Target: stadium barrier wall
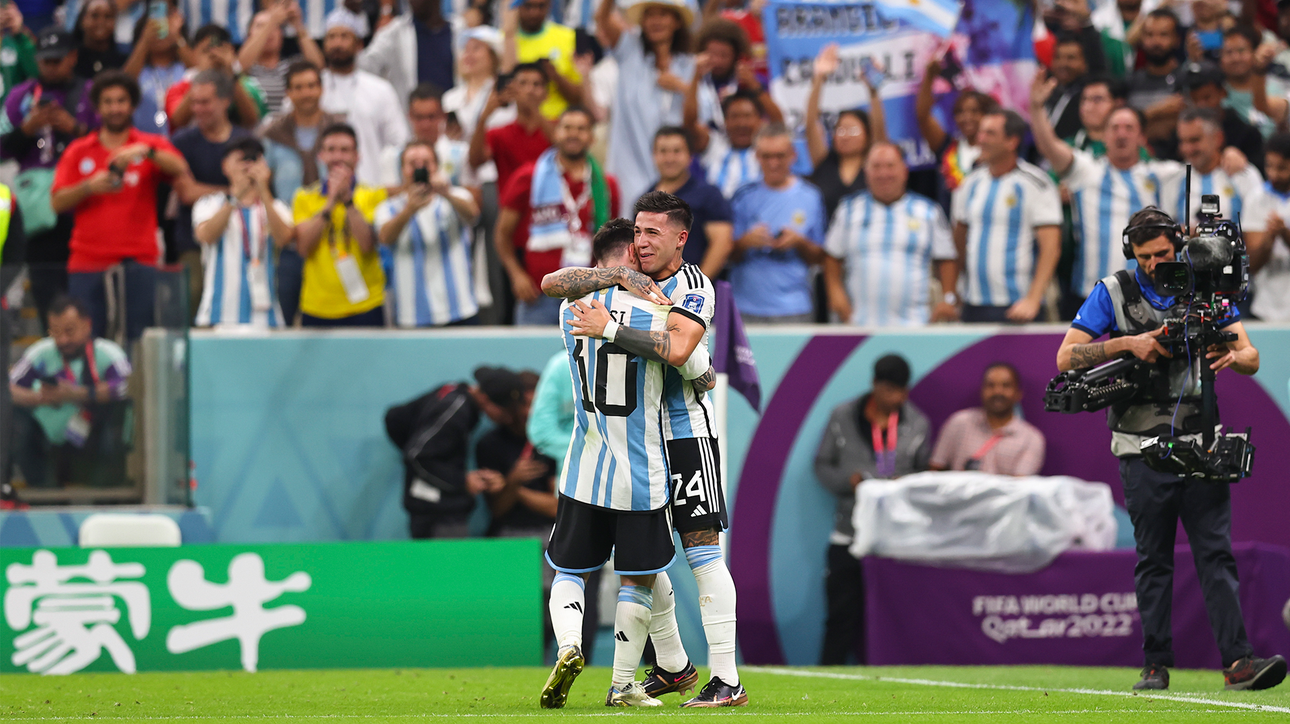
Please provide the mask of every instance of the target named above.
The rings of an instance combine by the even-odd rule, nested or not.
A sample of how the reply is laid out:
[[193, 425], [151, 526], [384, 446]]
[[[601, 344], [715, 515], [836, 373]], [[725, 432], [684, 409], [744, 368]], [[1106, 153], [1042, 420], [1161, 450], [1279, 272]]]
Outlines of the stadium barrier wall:
[[[385, 409], [449, 381], [466, 380], [481, 363], [539, 370], [562, 345], [553, 330], [508, 329], [425, 332], [286, 332], [265, 336], [192, 333], [192, 451], [198, 483], [194, 502], [211, 507], [217, 540], [230, 543], [249, 542], [394, 539], [406, 537], [406, 518], [400, 507], [402, 473], [398, 453], [385, 437], [382, 420]], [[979, 404], [978, 381], [985, 366], [996, 359], [1012, 362], [1021, 372], [1025, 392], [1021, 413], [1045, 433], [1049, 442], [1044, 474], [1060, 473], [1110, 484], [1118, 503], [1122, 501], [1116, 461], [1109, 453], [1109, 437], [1102, 415], [1057, 415], [1042, 412], [1042, 392], [1053, 373], [1063, 327], [948, 326], [921, 330], [866, 332], [852, 328], [755, 328], [748, 331], [761, 379], [764, 414], [758, 415], [739, 394], [730, 395], [727, 450], [732, 516], [730, 563], [740, 589], [740, 649], [750, 661], [816, 662], [824, 626], [823, 575], [834, 499], [815, 482], [813, 456], [831, 409], [869, 389], [874, 360], [892, 351], [906, 356], [912, 367], [911, 397], [938, 428], [953, 411]], [[1219, 376], [1218, 392], [1223, 419], [1230, 427], [1253, 426], [1257, 453], [1253, 478], [1239, 484], [1233, 494], [1233, 539], [1290, 546], [1290, 532], [1281, 513], [1290, 503], [1290, 488], [1283, 484], [1290, 460], [1290, 327], [1249, 324], [1250, 337], [1262, 353], [1262, 370], [1252, 379], [1229, 373]], [[700, 661], [703, 641], [688, 574], [679, 572], [683, 639]]]
[[522, 538], [454, 541], [185, 546], [178, 548], [116, 548], [94, 551], [76, 548], [4, 549], [6, 575], [0, 581], [4, 610], [0, 650], [0, 674], [27, 672], [228, 670], [394, 667], [535, 666], [542, 663], [543, 607], [539, 542]]

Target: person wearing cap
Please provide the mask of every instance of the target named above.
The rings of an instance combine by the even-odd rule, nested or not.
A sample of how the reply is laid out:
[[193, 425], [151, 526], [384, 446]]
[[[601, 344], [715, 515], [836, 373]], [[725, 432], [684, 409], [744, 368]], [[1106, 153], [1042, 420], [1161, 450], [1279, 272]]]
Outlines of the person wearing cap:
[[527, 386], [519, 374], [504, 368], [480, 367], [474, 371], [475, 385], [464, 382], [446, 384], [404, 404], [389, 408], [384, 419], [387, 435], [401, 453], [405, 469], [403, 505], [409, 516], [409, 536], [414, 539], [466, 537], [469, 533], [469, 517], [475, 506], [477, 495], [484, 492], [499, 493], [506, 488], [506, 477], [495, 470], [467, 471], [467, 458], [473, 433], [484, 416], [498, 425], [509, 427], [519, 419], [526, 419], [532, 399], [532, 386]]
[[205, 279], [195, 324], [199, 326], [225, 325], [276, 328], [287, 326], [276, 298], [274, 264], [275, 252], [294, 239], [294, 228], [291, 209], [282, 201], [274, 199], [270, 184], [270, 169], [265, 161], [263, 145], [255, 138], [247, 137], [223, 145], [222, 171], [228, 182], [228, 190], [209, 193], [197, 201], [191, 209], [196, 241], [201, 244]]
[[361, 29], [356, 26], [349, 15], [334, 11], [329, 17], [323, 47], [327, 65], [322, 74], [323, 94], [320, 107], [326, 112], [342, 116], [357, 134], [360, 159], [356, 172], [359, 182], [371, 186], [379, 185], [381, 177], [380, 163], [383, 150], [389, 147], [401, 148], [408, 141], [409, 133], [404, 114], [400, 112], [406, 92], [401, 96], [389, 81], [357, 66], [356, 59], [362, 47]]
[[[863, 632], [865, 593], [860, 562], [848, 550], [854, 539], [853, 512], [857, 487], [867, 479], [888, 480], [927, 470], [932, 448], [930, 422], [909, 399], [910, 366], [902, 356], [890, 353], [875, 362], [870, 392], [837, 406], [832, 412], [814, 460], [815, 475], [823, 488], [837, 498], [834, 527], [829, 539], [826, 586], [827, 613], [820, 665], [841, 665], [847, 663], [847, 655]], [[857, 663], [865, 663], [865, 650], [862, 644], [854, 648]]]
[[687, 0], [641, 0], [627, 7], [623, 15], [618, 12], [615, 0], [601, 0], [596, 16], [598, 29], [609, 53], [618, 62], [619, 72], [610, 124], [607, 170], [620, 181], [623, 201], [628, 206], [648, 189], [655, 176], [652, 152], [653, 133], [664, 125], [682, 126], [685, 92], [695, 70], [695, 60], [691, 52], [690, 28], [694, 20], [694, 12]]
[[156, 268], [161, 259], [158, 241], [157, 186], [165, 180], [173, 184], [181, 201], [190, 201], [193, 186], [188, 167], [179, 151], [164, 137], [143, 133], [132, 127], [132, 116], [140, 94], [137, 83], [122, 71], [105, 71], [95, 78], [89, 95], [103, 123], [97, 131], [70, 143], [58, 162], [51, 191], [51, 206], [55, 212], [75, 215], [68, 263], [70, 295], [84, 301], [90, 310], [95, 336], [102, 336], [107, 328], [109, 301], [107, 273], [124, 288], [126, 307], [119, 311], [128, 341], [136, 340], [153, 321]]
[[378, 30], [367, 48], [358, 57], [358, 67], [383, 78], [393, 85], [401, 105], [407, 99], [410, 92], [420, 83], [429, 83], [446, 90], [455, 85], [454, 58], [454, 27], [443, 15], [439, 0], [408, 0], [409, 12], [399, 15]]
[[17, 161], [18, 175], [13, 185], [15, 204], [22, 208], [24, 228], [28, 241], [27, 259], [34, 300], [42, 322], [49, 304], [57, 294], [67, 290], [67, 262], [73, 223], [71, 215], [54, 213], [48, 194], [58, 160], [70, 143], [98, 125], [98, 117], [90, 98], [90, 81], [75, 75], [77, 52], [70, 32], [52, 25], [40, 33], [36, 41], [35, 54], [39, 75], [11, 89], [4, 103], [5, 118], [0, 124], [6, 130], [0, 137], [0, 157]]
[[[482, 123], [486, 129], [497, 128], [513, 122], [517, 116], [514, 105], [502, 106], [485, 117], [483, 113], [491, 95], [500, 69], [503, 44], [502, 34], [493, 27], [479, 26], [462, 30], [458, 35], [457, 68], [460, 78], [458, 83], [443, 93], [442, 106], [445, 114], [453, 113], [462, 127], [464, 137], [469, 143], [477, 125]], [[462, 171], [462, 183], [467, 186], [485, 187], [485, 197], [489, 195], [486, 187], [497, 182], [497, 171], [494, 163], [489, 161], [476, 167], [466, 164]], [[495, 201], [496, 192], [495, 187], [491, 195]], [[484, 221], [491, 223], [492, 217]]]
[[544, 117], [554, 120], [570, 105], [583, 105], [583, 78], [575, 66], [576, 34], [573, 29], [549, 19], [552, 0], [513, 0], [503, 22], [505, 42], [503, 69], [509, 71], [518, 63], [536, 63], [541, 66], [549, 81], [547, 96], [540, 109]]

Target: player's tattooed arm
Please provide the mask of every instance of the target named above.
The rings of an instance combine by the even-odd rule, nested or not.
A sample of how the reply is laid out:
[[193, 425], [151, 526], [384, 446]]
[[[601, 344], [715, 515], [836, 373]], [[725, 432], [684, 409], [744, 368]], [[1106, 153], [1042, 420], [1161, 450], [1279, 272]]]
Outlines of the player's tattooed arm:
[[707, 371], [691, 381], [696, 390], [703, 392], [709, 391], [715, 387], [716, 383], [716, 373], [714, 368], [710, 367]]
[[1086, 369], [1105, 362], [1110, 358], [1106, 349], [1106, 342], [1091, 343], [1074, 345], [1070, 351], [1070, 364], [1072, 369]]
[[672, 353], [672, 333], [680, 330], [678, 326], [672, 322], [665, 331], [651, 331], [639, 330], [624, 326], [620, 327], [617, 332], [614, 343], [623, 349], [645, 359], [669, 366]]
[[653, 280], [644, 274], [625, 266], [605, 268], [589, 268], [571, 267], [559, 270], [545, 276], [542, 283], [542, 291], [548, 296], [557, 298], [576, 299], [601, 289], [620, 284], [639, 296], [661, 305], [671, 305], [670, 301]]
[[684, 548], [689, 548], [697, 546], [715, 545], [719, 545], [719, 533], [715, 528], [704, 530], [681, 533], [682, 544]]

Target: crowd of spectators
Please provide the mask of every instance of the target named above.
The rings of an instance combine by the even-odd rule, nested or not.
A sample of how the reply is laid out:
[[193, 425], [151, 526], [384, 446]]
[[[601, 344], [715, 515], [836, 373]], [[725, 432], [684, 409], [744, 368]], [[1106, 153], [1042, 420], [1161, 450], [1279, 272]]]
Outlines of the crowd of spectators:
[[152, 322], [157, 268], [182, 268], [190, 282], [187, 312], [197, 325], [427, 327], [468, 324], [554, 324], [556, 307], [537, 290], [542, 275], [560, 266], [589, 263], [586, 243], [597, 227], [652, 189], [669, 190], [688, 200], [698, 221], [684, 255], [709, 275], [730, 280], [736, 305], [750, 323], [838, 322], [869, 326], [1069, 319], [1098, 280], [1126, 266], [1118, 239], [1128, 215], [1150, 203], [1182, 215], [1182, 161], [1195, 169], [1192, 194], [1217, 193], [1228, 216], [1242, 215], [1254, 274], [1252, 317], [1290, 320], [1290, 237], [1284, 224], [1290, 184], [1290, 2], [1199, 0], [1193, 3], [1061, 0], [1040, 14], [1032, 35], [1040, 67], [1026, 108], [1006, 108], [988, 94], [960, 88], [948, 118], [936, 109], [952, 59], [936, 56], [923, 69], [911, 121], [938, 161], [934, 168], [910, 171], [901, 148], [888, 139], [882, 104], [825, 114], [820, 104], [844, 71], [836, 45], [816, 57], [802, 129], [789, 128], [770, 90], [760, 12], [735, 0], [711, 0], [701, 10], [685, 0], [372, 1], [212, 0], [10, 0], [0, 7], [1, 171], [24, 227], [4, 260], [27, 263], [26, 285], [42, 319], [59, 293], [82, 301], [98, 337], [112, 328], [128, 343]]

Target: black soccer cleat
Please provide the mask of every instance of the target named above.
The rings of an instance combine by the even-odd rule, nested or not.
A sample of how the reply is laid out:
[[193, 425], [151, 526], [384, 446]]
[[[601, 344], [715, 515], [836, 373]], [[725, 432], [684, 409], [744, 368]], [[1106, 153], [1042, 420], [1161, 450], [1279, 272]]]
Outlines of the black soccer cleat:
[[1168, 689], [1169, 683], [1169, 675], [1166, 667], [1154, 664], [1143, 667], [1141, 680], [1133, 685], [1133, 690], [1164, 690]]
[[687, 661], [686, 666], [679, 672], [670, 672], [657, 665], [647, 669], [646, 677], [642, 684], [647, 694], [652, 697], [656, 698], [662, 695], [675, 692], [683, 694], [695, 690], [699, 676], [698, 672], [692, 663]]
[[569, 690], [577, 676], [583, 671], [585, 661], [579, 646], [574, 645], [563, 649], [558, 655], [556, 663], [542, 691], [540, 698], [540, 707], [544, 709], [552, 709], [563, 708], [567, 700]]
[[1243, 657], [1224, 670], [1225, 690], [1259, 690], [1271, 688], [1281, 683], [1287, 675], [1287, 662], [1283, 656], [1277, 655], [1267, 659], [1258, 658], [1251, 656]]
[[706, 708], [744, 706], [748, 703], [748, 696], [744, 688], [739, 684], [732, 686], [726, 683], [717, 677], [713, 677], [697, 696], [685, 702], [680, 706], [689, 708], [694, 707]]

